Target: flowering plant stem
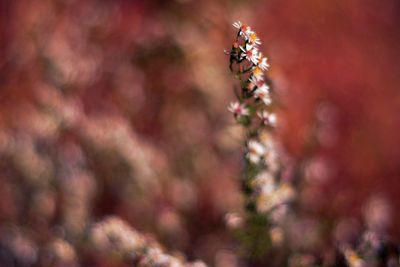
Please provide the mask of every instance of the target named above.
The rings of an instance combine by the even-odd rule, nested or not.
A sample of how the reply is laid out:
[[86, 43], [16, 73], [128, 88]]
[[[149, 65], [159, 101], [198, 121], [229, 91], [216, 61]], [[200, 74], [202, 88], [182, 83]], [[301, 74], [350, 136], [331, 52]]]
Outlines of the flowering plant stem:
[[[240, 91], [236, 90], [235, 93], [237, 101], [230, 104], [228, 110], [232, 112], [236, 121], [245, 128], [245, 138], [244, 145], [246, 148], [244, 155], [244, 165], [243, 178], [241, 182], [242, 191], [245, 198], [245, 206], [247, 221], [247, 229], [240, 236], [243, 241], [246, 252], [250, 252], [249, 256], [258, 258], [263, 257], [270, 246], [270, 239], [267, 230], [270, 224], [268, 217], [264, 214], [275, 207], [265, 208], [263, 201], [267, 201], [265, 193], [268, 191], [263, 189], [264, 178], [258, 176], [267, 170], [272, 173], [276, 173], [276, 169], [277, 163], [270, 134], [276, 122], [275, 114], [271, 113], [272, 103], [269, 86], [265, 81], [263, 72], [269, 68], [266, 58], [258, 51], [258, 47], [261, 43], [256, 33], [249, 27], [239, 22], [237, 22], [232, 25], [239, 30], [229, 53], [229, 68], [234, 74], [240, 85]], [[266, 183], [275, 184], [274, 177]], [[266, 139], [265, 133], [269, 135]]]

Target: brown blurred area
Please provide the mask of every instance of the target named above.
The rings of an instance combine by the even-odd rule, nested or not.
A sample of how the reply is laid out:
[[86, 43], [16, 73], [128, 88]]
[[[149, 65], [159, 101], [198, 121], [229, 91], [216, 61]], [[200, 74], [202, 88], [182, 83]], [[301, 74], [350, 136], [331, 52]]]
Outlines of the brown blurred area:
[[[153, 236], [170, 251], [181, 251], [190, 259], [200, 258], [213, 266], [234, 266], [229, 251], [235, 246], [224, 225], [224, 214], [242, 209], [239, 181], [241, 171], [242, 135], [225, 108], [233, 96], [233, 81], [223, 49], [229, 48], [234, 38], [233, 21], [240, 20], [251, 24], [261, 37], [262, 49], [271, 61], [270, 76], [282, 107], [278, 114], [281, 125], [279, 132], [288, 151], [299, 161], [310, 156], [309, 141], [314, 134], [321, 145], [311, 153], [316, 157], [323, 157], [331, 166], [328, 180], [313, 190], [310, 210], [328, 218], [337, 218], [361, 215], [365, 203], [372, 195], [384, 196], [392, 206], [392, 236], [399, 239], [397, 206], [400, 202], [398, 195], [400, 168], [400, 89], [400, 2], [395, 0], [305, 1], [296, 0], [232, 1], [225, 0], [127, 1], [76, 0], [14, 1], [2, 0], [0, 8], [0, 266], [52, 266], [44, 249], [60, 239], [71, 244], [81, 266], [110, 266], [98, 261], [86, 241], [88, 229], [92, 223], [108, 215], [116, 215], [128, 221], [135, 229]], [[73, 253], [64, 245], [55, 252], [62, 260]]]

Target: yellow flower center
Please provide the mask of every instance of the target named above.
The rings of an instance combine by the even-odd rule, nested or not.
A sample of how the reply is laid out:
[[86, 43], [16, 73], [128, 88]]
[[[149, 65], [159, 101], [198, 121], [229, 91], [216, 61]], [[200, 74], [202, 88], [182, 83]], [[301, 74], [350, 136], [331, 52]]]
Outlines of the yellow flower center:
[[262, 70], [258, 67], [256, 67], [253, 71], [253, 75], [256, 77], [260, 77], [258, 76], [262, 75]]
[[250, 33], [250, 40], [251, 42], [255, 42], [258, 38], [257, 34], [256, 33], [252, 33], [251, 35]]

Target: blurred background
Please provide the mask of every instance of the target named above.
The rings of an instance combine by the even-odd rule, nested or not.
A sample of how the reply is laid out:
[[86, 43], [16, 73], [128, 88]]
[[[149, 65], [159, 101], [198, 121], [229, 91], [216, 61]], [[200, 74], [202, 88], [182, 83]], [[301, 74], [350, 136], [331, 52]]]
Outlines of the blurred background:
[[[365, 203], [377, 197], [384, 200], [384, 209], [377, 209], [378, 219], [384, 220], [394, 241], [400, 237], [398, 208], [400, 183], [400, 63], [400, 2], [396, 0], [305, 1], [295, 0], [254, 0], [250, 1], [206, 0], [116, 0], [69, 0], [21, 1], [1, 0], [0, 5], [0, 266], [113, 266], [87, 244], [88, 230], [93, 223], [109, 215], [119, 216], [136, 229], [157, 239], [169, 251], [181, 251], [190, 261], [199, 258], [211, 266], [247, 266], [234, 254], [235, 242], [225, 227], [224, 217], [227, 212], [241, 212], [243, 203], [239, 183], [242, 166], [242, 133], [227, 110], [227, 105], [234, 97], [232, 89], [235, 81], [228, 69], [228, 59], [222, 51], [230, 48], [236, 33], [231, 24], [237, 20], [250, 24], [263, 41], [261, 49], [269, 58], [271, 66], [269, 74], [282, 108], [278, 111], [280, 139], [295, 160], [315, 159], [312, 170], [321, 178], [300, 195], [304, 212], [314, 214], [324, 220], [339, 221], [343, 218], [359, 218], [365, 211]], [[310, 155], [307, 143], [314, 134], [321, 145]]]

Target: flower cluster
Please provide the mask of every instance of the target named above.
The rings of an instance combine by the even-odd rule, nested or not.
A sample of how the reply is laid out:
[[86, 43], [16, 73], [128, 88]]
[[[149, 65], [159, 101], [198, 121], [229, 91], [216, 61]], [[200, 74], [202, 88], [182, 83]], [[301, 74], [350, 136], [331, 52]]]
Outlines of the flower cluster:
[[190, 263], [186, 263], [183, 259], [165, 253], [159, 244], [142, 234], [136, 231], [125, 222], [119, 218], [114, 216], [110, 216], [102, 221], [97, 223], [92, 226], [89, 237], [91, 243], [95, 249], [102, 253], [118, 255], [122, 258], [129, 260], [135, 264], [134, 266], [147, 267], [152, 267], [156, 266], [165, 267], [207, 267], [202, 261], [197, 261]]
[[[286, 255], [281, 260], [277, 259], [275, 266], [303, 267], [308, 266], [347, 266], [351, 267], [378, 266], [399, 266], [399, 248], [389, 240], [386, 234], [390, 218], [390, 208], [385, 200], [375, 199], [367, 207], [365, 213], [365, 224], [367, 228], [362, 232], [349, 233], [355, 227], [340, 223], [328, 231], [336, 232], [334, 236], [335, 242], [326, 248], [330, 252], [320, 251], [320, 246], [326, 233], [322, 232], [321, 219], [301, 209], [314, 199], [313, 187], [326, 181], [334, 171], [327, 160], [313, 156], [317, 146], [326, 144], [335, 139], [331, 134], [332, 130], [329, 126], [329, 113], [325, 107], [315, 130], [316, 141], [310, 136], [307, 156], [296, 161], [286, 154], [274, 134], [279, 122], [275, 113], [276, 107], [269, 80], [265, 74], [269, 67], [268, 60], [259, 50], [261, 41], [253, 29], [240, 21], [232, 24], [238, 31], [230, 52], [228, 52], [231, 70], [240, 82], [240, 91], [235, 91], [237, 100], [229, 105], [228, 110], [233, 113], [236, 122], [244, 127], [246, 131], [245, 141], [243, 193], [245, 197], [247, 213], [245, 217], [233, 212], [226, 216], [227, 226], [232, 230], [243, 230], [247, 236], [242, 242], [252, 242], [248, 249], [252, 255], [261, 248], [262, 256], [269, 255], [267, 251], [277, 248]], [[256, 243], [261, 245], [256, 248]], [[267, 239], [265, 233], [269, 234]]]
[[236, 75], [240, 81], [241, 89], [240, 93], [237, 93], [237, 101], [230, 104], [228, 110], [233, 113], [236, 121], [244, 126], [247, 130], [245, 159], [247, 163], [246, 187], [251, 193], [248, 198], [250, 206], [255, 206], [256, 211], [262, 213], [266, 213], [271, 211], [275, 208], [291, 201], [295, 195], [294, 190], [290, 184], [286, 182], [282, 182], [279, 176], [279, 170], [283, 168], [279, 155], [279, 147], [276, 141], [273, 137], [273, 131], [277, 124], [277, 118], [276, 114], [272, 112], [274, 105], [270, 85], [266, 82], [266, 78], [264, 72], [269, 69], [268, 59], [262, 55], [259, 49], [261, 42], [256, 32], [249, 26], [238, 21], [232, 24], [238, 31], [230, 52], [230, 68]]
[[[267, 106], [272, 104], [272, 100], [270, 94], [270, 88], [264, 78], [264, 71], [269, 69], [268, 59], [259, 52], [259, 46], [261, 42], [257, 34], [248, 26], [238, 21], [233, 24], [234, 27], [238, 29], [238, 32], [230, 53], [230, 67], [233, 71], [233, 63], [237, 63], [239, 66], [237, 73], [241, 80], [242, 84], [242, 94], [237, 101], [230, 104], [229, 109], [236, 117], [245, 116], [249, 116], [252, 114], [247, 107], [248, 103], [246, 103], [250, 98], [254, 98], [257, 102], [261, 100]], [[247, 79], [242, 79], [242, 75], [247, 75], [248, 75]]]
[[339, 251], [343, 256], [346, 262], [349, 267], [377, 266], [380, 264], [382, 264], [378, 266], [399, 266], [399, 255], [398, 247], [394, 243], [390, 242], [386, 236], [382, 234], [366, 230], [356, 242], [355, 241], [356, 245], [352, 245], [345, 243], [339, 245]]

